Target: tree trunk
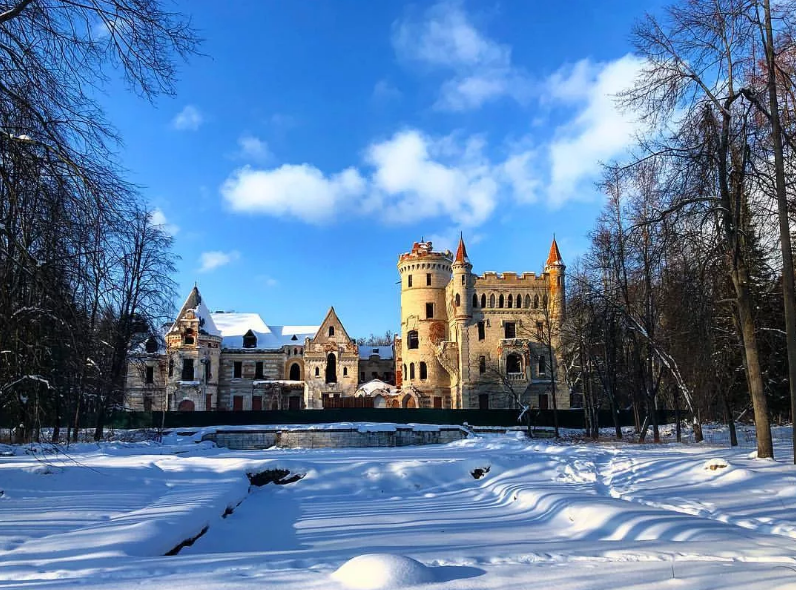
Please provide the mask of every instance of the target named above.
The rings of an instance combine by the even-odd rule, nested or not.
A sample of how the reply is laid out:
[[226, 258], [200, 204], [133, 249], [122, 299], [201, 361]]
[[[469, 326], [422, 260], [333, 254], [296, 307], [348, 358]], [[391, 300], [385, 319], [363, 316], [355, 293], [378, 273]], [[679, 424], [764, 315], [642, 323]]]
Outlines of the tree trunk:
[[[796, 434], [796, 293], [794, 289], [794, 265], [791, 241], [784, 159], [784, 150], [777, 92], [777, 86], [774, 39], [771, 17], [770, 0], [764, 0], [765, 26], [765, 49], [768, 73], [769, 107], [774, 157], [777, 206], [783, 268], [782, 285], [785, 321], [791, 413], [791, 420]], [[796, 436], [793, 436], [793, 459], [796, 464]], [[760, 457], [760, 446], [758, 437], [758, 454]]]
[[722, 395], [726, 417], [730, 435], [730, 443], [732, 447], [738, 446], [737, 435], [735, 423], [733, 416], [728, 392], [724, 389]]

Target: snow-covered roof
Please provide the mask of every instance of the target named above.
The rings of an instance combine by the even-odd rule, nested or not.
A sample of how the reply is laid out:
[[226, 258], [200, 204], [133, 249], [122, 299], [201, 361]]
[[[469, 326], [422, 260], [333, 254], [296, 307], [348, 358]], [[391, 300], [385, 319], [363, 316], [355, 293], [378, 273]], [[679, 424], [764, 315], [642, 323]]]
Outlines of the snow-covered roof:
[[318, 330], [318, 326], [268, 326], [258, 313], [217, 312], [210, 315], [222, 338], [222, 348], [231, 349], [238, 349], [243, 348], [243, 338], [250, 330], [257, 339], [256, 349], [277, 349], [287, 345], [304, 345], [304, 337], [313, 337]]
[[393, 350], [392, 346], [371, 346], [361, 345], [359, 348], [359, 355], [361, 359], [366, 360], [374, 355], [378, 355], [383, 360], [393, 360]]
[[398, 389], [378, 379], [374, 379], [359, 386], [356, 391], [356, 395], [371, 397], [380, 393], [390, 395], [396, 394]]
[[[214, 322], [210, 312], [206, 306], [196, 286], [194, 286], [189, 294], [178, 315], [178, 319], [182, 317], [187, 311], [192, 310], [200, 322], [200, 332], [215, 336], [220, 336], [221, 334]], [[177, 321], [172, 326], [171, 330], [177, 329]]]

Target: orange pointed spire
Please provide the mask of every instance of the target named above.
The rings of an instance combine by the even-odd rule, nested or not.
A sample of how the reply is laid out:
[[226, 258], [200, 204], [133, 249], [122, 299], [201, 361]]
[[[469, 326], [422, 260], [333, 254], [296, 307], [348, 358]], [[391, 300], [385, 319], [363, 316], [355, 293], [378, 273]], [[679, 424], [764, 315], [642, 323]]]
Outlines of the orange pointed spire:
[[563, 260], [560, 253], [556, 240], [554, 235], [553, 239], [546, 264], [546, 266], [563, 265]]
[[455, 259], [455, 262], [459, 262], [463, 263], [467, 261], [468, 258], [465, 245], [463, 239], [463, 233], [460, 234], [460, 239]]

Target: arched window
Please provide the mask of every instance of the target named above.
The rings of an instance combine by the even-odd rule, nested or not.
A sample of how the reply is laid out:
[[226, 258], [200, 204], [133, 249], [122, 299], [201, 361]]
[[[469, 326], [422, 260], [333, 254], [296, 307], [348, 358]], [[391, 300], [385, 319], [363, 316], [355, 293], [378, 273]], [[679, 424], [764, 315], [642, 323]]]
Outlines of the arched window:
[[538, 365], [538, 372], [540, 375], [545, 374], [546, 370], [546, 358], [543, 354], [539, 356]]
[[334, 336], [335, 332], [334, 330], [334, 326], [330, 326], [328, 330], [328, 334], [330, 337]]
[[515, 301], [516, 308], [522, 308], [522, 295], [518, 293]]
[[194, 334], [192, 329], [189, 328], [185, 330], [183, 342], [184, 340], [184, 344], [189, 345], [193, 345], [195, 341], [193, 333]]
[[243, 337], [243, 348], [256, 348], [257, 344], [257, 339], [256, 335], [251, 331], [253, 330], [248, 330], [246, 334]]
[[504, 306], [504, 296], [501, 294], [499, 297], [498, 302], [498, 306], [499, 308], [503, 308]]
[[415, 367], [414, 363], [410, 363], [409, 367], [410, 371], [409, 374], [409, 378], [410, 380], [414, 380], [415, 378]]
[[343, 377], [348, 376], [348, 371], [347, 367], [344, 367], [343, 370]]
[[417, 349], [419, 346], [419, 339], [417, 330], [413, 330], [407, 333], [407, 345], [408, 349]]
[[491, 294], [489, 300], [489, 306], [490, 308], [494, 308], [495, 306], [495, 295], [493, 294]]
[[509, 374], [515, 374], [522, 373], [521, 359], [519, 355], [511, 353], [513, 354], [509, 354], [506, 360], [506, 372]]
[[299, 349], [295, 348], [293, 350], [293, 355], [297, 355], [298, 354], [298, 350]]
[[169, 360], [168, 367], [168, 375], [169, 377], [173, 377], [174, 369], [174, 360], [170, 358]]
[[455, 296], [455, 306], [457, 307], [461, 305], [461, 298], [459, 293], [458, 292]]
[[481, 307], [484, 308], [486, 307], [486, 295], [484, 294], [482, 294], [481, 299]]
[[318, 377], [320, 373], [319, 372], [319, 367], [316, 367], [315, 370], [315, 376]]
[[548, 305], [548, 298], [547, 294], [544, 294], [542, 300], [543, 309], [547, 309]]
[[326, 374], [326, 383], [337, 383], [336, 372], [336, 359], [335, 354], [331, 353], [327, 355]]
[[421, 361], [419, 364], [419, 377], [422, 381], [423, 380], [427, 379], [427, 367], [426, 363]]
[[508, 308], [512, 308], [513, 306], [513, 297], [510, 293], [508, 296], [507, 302], [507, 306]]
[[472, 301], [472, 306], [473, 308], [477, 308], [478, 306], [478, 298], [476, 294], [473, 294]]
[[531, 300], [530, 295], [527, 295], [526, 293], [525, 300], [525, 306], [526, 308], [530, 308], [531, 306]]
[[157, 352], [158, 345], [157, 340], [153, 335], [147, 340], [145, 345], [145, 349], [147, 353], [153, 353]]
[[298, 363], [293, 363], [290, 368], [289, 373], [289, 379], [293, 381], [297, 381], [301, 380], [301, 371], [300, 367]]
[[406, 378], [407, 376], [407, 365], [405, 364], [403, 364], [403, 377]]
[[534, 296], [534, 300], [533, 305], [534, 309], [538, 309], [539, 305], [539, 298], [538, 294]]

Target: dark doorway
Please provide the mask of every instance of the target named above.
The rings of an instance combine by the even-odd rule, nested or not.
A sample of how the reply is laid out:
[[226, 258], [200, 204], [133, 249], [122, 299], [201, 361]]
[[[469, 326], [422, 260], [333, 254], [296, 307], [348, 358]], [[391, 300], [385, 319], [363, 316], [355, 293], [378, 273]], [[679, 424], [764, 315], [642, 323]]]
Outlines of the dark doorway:
[[487, 394], [479, 394], [479, 409], [482, 410], [488, 410], [489, 408], [489, 395]]
[[178, 407], [178, 411], [187, 412], [194, 411], [195, 405], [193, 401], [185, 399], [179, 403]]
[[233, 396], [233, 411], [242, 411], [243, 409], [243, 397], [241, 396]]
[[541, 410], [546, 410], [549, 408], [548, 395], [546, 394], [540, 394], [539, 397], [539, 405]]
[[261, 411], [262, 409], [262, 396], [253, 396], [252, 399], [252, 411]]
[[443, 406], [442, 401], [442, 397], [436, 395], [433, 399], [433, 405], [434, 409], [442, 409]]
[[301, 409], [301, 398], [298, 396], [291, 396], [289, 399], [289, 410], [293, 411], [297, 411]]
[[326, 383], [337, 383], [336, 372], [336, 358], [334, 354], [330, 353], [327, 357], [326, 372]]
[[207, 411], [211, 411], [212, 409], [212, 394], [206, 394], [205, 399], [206, 397], [206, 405], [205, 410]]
[[300, 366], [296, 363], [291, 365], [289, 373], [289, 379], [295, 381], [301, 380], [301, 373]]

